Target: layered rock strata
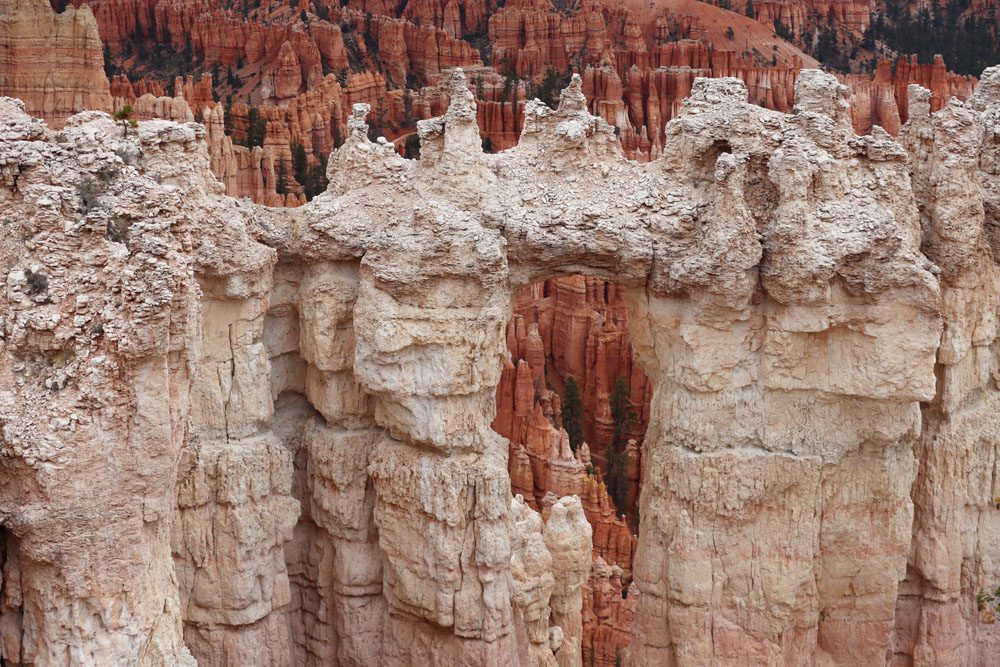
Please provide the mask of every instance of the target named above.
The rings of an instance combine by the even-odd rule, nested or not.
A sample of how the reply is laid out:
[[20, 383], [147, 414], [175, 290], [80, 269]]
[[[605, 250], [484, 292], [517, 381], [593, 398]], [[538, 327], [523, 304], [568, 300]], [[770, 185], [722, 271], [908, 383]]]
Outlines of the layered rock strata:
[[110, 110], [111, 100], [108, 80], [104, 73], [102, 45], [96, 22], [89, 8], [69, 9], [57, 15], [48, 3], [35, 0], [3, 0], [0, 4], [0, 94], [22, 98], [30, 115], [45, 118], [53, 128], [61, 127], [68, 117], [85, 110]]
[[558, 500], [545, 523], [511, 497], [504, 439], [491, 430], [513, 292], [536, 281], [582, 273], [613, 281], [625, 288], [634, 357], [653, 386], [642, 468], [641, 527], [633, 568], [637, 597], [627, 664], [906, 664], [990, 664], [1000, 630], [980, 622], [975, 595], [996, 586], [995, 433], [996, 246], [1000, 70], [987, 70], [970, 104], [953, 101], [930, 116], [928, 95], [915, 88], [901, 144], [882, 131], [858, 138], [852, 131], [847, 88], [818, 70], [799, 73], [791, 115], [761, 109], [739, 79], [699, 79], [667, 130], [663, 157], [642, 166], [624, 159], [611, 125], [589, 113], [579, 77], [564, 91], [557, 111], [529, 102], [519, 145], [498, 155], [482, 154], [473, 95], [456, 72], [446, 115], [418, 123], [421, 160], [403, 160], [387, 142], [368, 141], [362, 106], [350, 120], [350, 135], [330, 159], [328, 192], [297, 209], [271, 209], [229, 199], [211, 175], [203, 126], [150, 120], [128, 135], [104, 113], [78, 114], [55, 133], [9, 98], [0, 102], [0, 322], [0, 516], [3, 551], [0, 652], [12, 664], [261, 664], [338, 661], [342, 664], [581, 664], [584, 584], [590, 567], [589, 527], [578, 499]]

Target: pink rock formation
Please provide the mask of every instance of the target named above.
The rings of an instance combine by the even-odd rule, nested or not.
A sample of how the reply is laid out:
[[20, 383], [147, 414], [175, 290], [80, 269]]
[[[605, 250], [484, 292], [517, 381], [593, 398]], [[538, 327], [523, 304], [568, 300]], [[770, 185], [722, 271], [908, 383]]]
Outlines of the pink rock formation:
[[[637, 420], [631, 436], [641, 440], [649, 420], [649, 406], [652, 388], [647, 378], [633, 361], [627, 308], [624, 289], [612, 283], [590, 277], [575, 276], [547, 281], [520, 292], [516, 297], [514, 341], [517, 340], [518, 315], [529, 332], [528, 342], [534, 347], [535, 364], [544, 359], [545, 375], [551, 385], [561, 391], [567, 377], [573, 376], [579, 385], [585, 409], [584, 435], [594, 454], [602, 456], [611, 442], [613, 429], [609, 399], [618, 378], [624, 378], [630, 386], [630, 398], [637, 411]], [[516, 352], [526, 358], [527, 349]]]
[[930, 65], [918, 63], [916, 55], [900, 59], [893, 64], [886, 60], [880, 61], [871, 81], [864, 75], [847, 75], [841, 78], [851, 88], [851, 105], [853, 126], [858, 133], [868, 133], [874, 125], [879, 125], [895, 137], [901, 126], [909, 117], [907, 88], [910, 84], [917, 84], [931, 91], [930, 105], [933, 112], [942, 109], [950, 98], [955, 97], [964, 101], [971, 97], [977, 82], [975, 77], [957, 75], [948, 71], [942, 58], [939, 54]]
[[599, 558], [593, 564], [587, 584], [584, 589], [583, 612], [584, 635], [583, 642], [584, 664], [602, 667], [615, 667], [626, 664], [627, 650], [632, 638], [632, 627], [637, 607], [639, 592], [634, 585], [624, 587], [622, 568], [609, 565]]
[[[627, 341], [627, 314], [621, 288], [603, 281], [590, 281], [579, 277], [552, 281], [524, 289], [515, 298], [515, 314], [507, 327], [507, 345], [510, 358], [506, 361], [497, 390], [497, 414], [492, 428], [510, 440], [508, 467], [513, 492], [544, 513], [557, 496], [575, 495], [582, 500], [584, 512], [593, 530], [594, 569], [584, 592], [583, 643], [585, 660], [589, 650], [601, 664], [613, 665], [614, 656], [627, 646], [631, 631], [631, 618], [614, 610], [615, 621], [610, 621], [613, 605], [620, 606], [622, 589], [631, 578], [632, 561], [637, 539], [621, 513], [635, 518], [635, 504], [639, 494], [640, 459], [637, 441], [631, 440], [627, 449], [628, 508], [617, 509], [608, 494], [603, 472], [591, 458], [590, 447], [584, 442], [575, 456], [570, 449], [567, 433], [556, 426], [561, 423], [560, 397], [546, 386], [546, 377], [555, 372], [546, 362], [554, 357], [573, 356], [564, 346], [573, 344], [573, 336], [550, 335], [550, 354], [535, 322], [527, 326], [525, 316], [537, 318], [552, 305], [543, 298], [546, 287], [567, 288], [559, 293], [573, 295], [574, 286], [589, 285], [588, 299], [563, 298], [562, 304], [570, 312], [582, 311], [588, 318], [597, 313], [588, 309], [589, 303], [600, 304], [614, 321], [609, 320], [602, 329], [596, 349], [607, 350], [606, 341], [614, 341], [613, 348], [625, 356], [626, 365], [631, 366], [630, 348], [620, 346], [624, 337]], [[598, 418], [611, 421], [607, 393], [595, 398]], [[608, 371], [607, 354], [598, 354], [597, 365], [605, 375]], [[618, 590], [612, 594], [608, 562], [613, 563]], [[541, 315], [544, 322], [559, 319]], [[630, 603], [634, 614], [636, 594]]]
[[[388, 142], [369, 141], [363, 105], [351, 113], [345, 143], [330, 157], [328, 193], [292, 210], [228, 199], [210, 171], [205, 126], [152, 119], [127, 132], [106, 113], [86, 111], [53, 132], [12, 98], [0, 98], [0, 449], [1, 657], [14, 664], [184, 665], [203, 664], [581, 664], [584, 657], [584, 587], [593, 545], [582, 501], [544, 495], [538, 513], [511, 496], [505, 439], [492, 431], [515, 289], [543, 280], [583, 274], [624, 287], [632, 352], [654, 387], [642, 456], [641, 533], [632, 564], [634, 590], [614, 612], [615, 572], [594, 582], [589, 608], [613, 646], [635, 603], [630, 664], [991, 664], [1000, 633], [975, 598], [1000, 582], [995, 476], [1000, 394], [996, 385], [1000, 147], [1000, 68], [989, 69], [968, 104], [953, 100], [931, 115], [931, 92], [913, 86], [899, 143], [884, 131], [854, 136], [847, 87], [816, 69], [798, 73], [794, 115], [762, 110], [738, 79], [699, 79], [665, 132], [664, 151], [651, 165], [625, 161], [611, 125], [589, 113], [579, 77], [562, 93], [558, 111], [528, 102], [519, 145], [495, 156], [482, 153], [473, 93], [458, 72], [450, 79], [446, 115], [418, 123], [422, 159], [403, 160]], [[579, 332], [592, 283], [571, 279], [550, 328], [568, 341], [597, 341]], [[527, 321], [515, 347], [537, 358]], [[560, 363], [578, 369], [579, 348]], [[553, 484], [570, 480], [553, 467]]]
[[[226, 193], [235, 197], [247, 197], [255, 202], [273, 206], [299, 205], [304, 202], [294, 191], [283, 195], [277, 192], [278, 176], [276, 162], [283, 159], [287, 165], [290, 161], [287, 152], [275, 151], [273, 142], [270, 146], [249, 148], [235, 145], [224, 129], [224, 109], [219, 105], [204, 111], [202, 121], [207, 129], [207, 138], [212, 172], [225, 187]], [[276, 143], [279, 149], [283, 145]]]
[[[593, 554], [630, 571], [635, 547], [635, 537], [608, 495], [602, 472], [591, 459], [589, 448], [585, 442], [575, 454], [571, 450], [566, 432], [553, 424], [559, 421], [559, 397], [540, 384], [536, 386], [531, 367], [522, 359], [516, 368], [508, 361], [503, 371], [497, 390], [497, 415], [492, 425], [495, 431], [509, 440], [508, 466], [513, 493], [522, 495], [531, 507], [544, 510], [547, 498], [555, 499], [561, 496], [574, 495], [581, 499], [586, 517], [593, 529]], [[538, 391], [542, 391], [540, 400], [534, 399]]]
[[[756, 20], [767, 26], [772, 26], [777, 20], [795, 34], [805, 34], [828, 22], [831, 18], [836, 25], [847, 28], [860, 36], [869, 24], [872, 8], [868, 3], [855, 0], [761, 0], [753, 5]], [[745, 11], [746, 0], [738, 0], [732, 4], [737, 11]]]
[[54, 127], [61, 127], [68, 117], [83, 110], [111, 110], [112, 104], [108, 81], [103, 70], [104, 59], [97, 24], [88, 8], [75, 9], [71, 7], [57, 15], [46, 0], [1, 0], [0, 5], [0, 95], [22, 98], [29, 113], [44, 118]]
[[[291, 146], [304, 145], [313, 168], [346, 133], [347, 110], [357, 101], [375, 108], [374, 131], [395, 142], [402, 154], [415, 132], [415, 122], [441, 114], [449, 101], [438, 85], [442, 72], [453, 66], [478, 67], [481, 57], [469, 43], [488, 37], [495, 67], [482, 69], [473, 79], [481, 137], [489, 150], [505, 150], [515, 145], [523, 125], [524, 105], [546, 72], [581, 68], [590, 110], [616, 126], [627, 157], [644, 161], [657, 158], [664, 147], [664, 124], [675, 115], [697, 76], [735, 76], [746, 81], [753, 103], [788, 112], [797, 71], [815, 62], [765, 28], [777, 18], [797, 24], [819, 11], [851, 29], [863, 28], [863, 17], [852, 3], [773, 3], [761, 5], [756, 20], [688, 0], [673, 0], [654, 9], [635, 3], [613, 7], [592, 3], [564, 15], [547, 5], [524, 0], [494, 10], [477, 2], [413, 2], [400, 11], [384, 3], [349, 3], [347, 7], [306, 4], [259, 8], [238, 15], [201, 2], [160, 3], [149, 0], [84, 0], [94, 10], [101, 34], [115, 58], [132, 63], [131, 44], [166, 45], [195, 59], [199, 67], [216, 72], [216, 81], [179, 79], [173, 90], [187, 100], [195, 119], [220, 99], [232, 98], [231, 137], [240, 143], [246, 119], [238, 117], [244, 105], [277, 109], [306, 105], [308, 111], [266, 112], [273, 127], [266, 143], [277, 150], [269, 159], [289, 181]], [[906, 119], [905, 88], [911, 82], [931, 87], [935, 110], [952, 94], [966, 100], [976, 81], [948, 74], [941, 63], [925, 67], [904, 60], [891, 78], [881, 68], [873, 80], [850, 74], [855, 129], [863, 134], [879, 123], [893, 134]], [[274, 205], [302, 203], [306, 193], [294, 180], [282, 189], [264, 166], [261, 174], [239, 179], [220, 173], [231, 193]], [[139, 63], [146, 75], [133, 84], [118, 75], [112, 83], [113, 102], [107, 103], [89, 86], [85, 105], [112, 110], [147, 94], [162, 98], [169, 82], [150, 79], [158, 74]], [[186, 118], [184, 110], [175, 101], [141, 102], [140, 117]], [[496, 72], [508, 66], [529, 80], [510, 82]], [[44, 103], [40, 113], [60, 123], [62, 111], [47, 112]], [[340, 90], [333, 95], [330, 77], [336, 77]], [[232, 190], [234, 181], [248, 185], [246, 190]], [[242, 170], [251, 168], [249, 158], [242, 158]], [[213, 164], [232, 163], [217, 156]], [[730, 38], [723, 25], [735, 30]]]

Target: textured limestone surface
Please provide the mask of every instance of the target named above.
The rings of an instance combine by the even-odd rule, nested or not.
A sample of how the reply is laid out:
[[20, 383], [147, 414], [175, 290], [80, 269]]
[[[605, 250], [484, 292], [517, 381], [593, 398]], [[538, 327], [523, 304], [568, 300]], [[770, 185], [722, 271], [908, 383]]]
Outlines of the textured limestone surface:
[[[270, 209], [225, 197], [210, 168], [203, 125], [153, 120], [127, 134], [103, 112], [79, 113], [58, 132], [29, 117], [20, 102], [0, 97], [0, 557], [0, 656], [14, 665], [581, 665], [583, 590], [591, 571], [591, 534], [580, 500], [569, 496], [548, 506], [546, 520], [510, 492], [507, 441], [491, 430], [514, 290], [540, 280], [582, 272], [625, 287], [634, 357], [653, 387], [643, 459], [632, 640], [624, 662], [637, 665], [778, 664], [990, 665], [1000, 634], [977, 609], [976, 594], [1000, 585], [1000, 511], [995, 509], [998, 424], [996, 325], [1000, 207], [1000, 69], [987, 70], [974, 97], [930, 115], [928, 93], [914, 86], [899, 144], [884, 132], [854, 136], [845, 86], [817, 70], [800, 74], [790, 115], [759, 108], [737, 79], [700, 79], [667, 130], [662, 157], [645, 165], [625, 160], [611, 126], [588, 113], [579, 78], [564, 91], [557, 111], [529, 102], [520, 144], [499, 154], [482, 154], [473, 98], [459, 70], [452, 73], [448, 113], [420, 123], [421, 160], [403, 160], [389, 144], [366, 139], [365, 107], [355, 109], [346, 143], [330, 157], [330, 190], [299, 209]], [[605, 603], [590, 598], [587, 613], [601, 614]]]

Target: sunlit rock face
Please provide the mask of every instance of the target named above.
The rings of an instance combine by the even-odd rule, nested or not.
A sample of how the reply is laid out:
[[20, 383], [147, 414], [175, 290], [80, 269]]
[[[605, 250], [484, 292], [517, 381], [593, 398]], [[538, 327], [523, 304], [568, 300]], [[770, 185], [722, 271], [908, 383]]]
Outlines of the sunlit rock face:
[[107, 78], [103, 70], [104, 58], [97, 23], [89, 7], [68, 8], [58, 15], [48, 3], [35, 0], [1, 0], [0, 5], [0, 93], [22, 99], [31, 115], [45, 118], [52, 127], [59, 128], [74, 114], [88, 109], [110, 110], [112, 102]]
[[[678, 116], [666, 126], [663, 157], [642, 165], [625, 160], [611, 126], [588, 112], [579, 78], [564, 91], [558, 111], [529, 102], [519, 145], [495, 156], [481, 153], [474, 102], [460, 71], [452, 74], [447, 114], [420, 123], [421, 160], [403, 160], [390, 145], [367, 140], [363, 108], [351, 116], [349, 137], [330, 158], [330, 190], [297, 209], [271, 209], [227, 198], [210, 173], [203, 125], [150, 120], [129, 131], [101, 112], [74, 115], [58, 133], [30, 117], [18, 101], [0, 99], [0, 420], [0, 514], [3, 560], [0, 653], [11, 664], [264, 665], [581, 665], [584, 613], [605, 613], [602, 599], [585, 599], [594, 541], [580, 500], [567, 495], [540, 513], [511, 495], [507, 441], [492, 430], [513, 292], [539, 280], [578, 273], [611, 280], [625, 288], [633, 353], [652, 388], [642, 467], [641, 527], [632, 565], [636, 605], [620, 611], [633, 627], [625, 664], [990, 664], [1000, 633], [981, 619], [975, 596], [1000, 584], [1000, 522], [993, 503], [997, 439], [995, 230], [1000, 203], [1000, 70], [986, 71], [974, 98], [929, 115], [928, 94], [914, 87], [899, 144], [884, 133], [855, 137], [845, 87], [816, 70], [799, 75], [794, 110], [786, 115], [748, 103], [746, 86], [736, 79], [697, 79]], [[591, 586], [605, 596], [618, 575], [605, 565]]]

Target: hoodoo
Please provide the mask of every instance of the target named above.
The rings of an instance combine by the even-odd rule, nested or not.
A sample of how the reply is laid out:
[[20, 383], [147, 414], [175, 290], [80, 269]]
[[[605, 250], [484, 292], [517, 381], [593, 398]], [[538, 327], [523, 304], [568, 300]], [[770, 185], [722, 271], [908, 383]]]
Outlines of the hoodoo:
[[[130, 131], [104, 112], [84, 111], [51, 128], [11, 98], [0, 98], [0, 656], [10, 665], [559, 665], [929, 665], [991, 665], [1000, 647], [994, 591], [1000, 585], [998, 457], [1000, 394], [996, 381], [1000, 180], [1000, 68], [991, 68], [967, 103], [953, 99], [931, 114], [932, 93], [912, 84], [898, 141], [880, 128], [855, 136], [847, 86], [815, 69], [798, 73], [788, 114], [760, 107], [740, 78], [695, 78], [647, 163], [627, 161], [613, 127], [590, 110], [578, 75], [562, 93], [557, 110], [528, 101], [517, 146], [484, 154], [474, 97], [460, 69], [447, 73], [447, 112], [419, 122], [420, 160], [403, 159], [389, 142], [368, 140], [365, 105], [354, 106], [344, 143], [329, 156], [329, 188], [299, 208], [272, 208], [228, 197], [210, 170], [207, 130], [199, 123], [146, 120]], [[589, 522], [605, 496], [583, 493], [590, 447], [565, 448], [540, 377], [548, 334], [605, 350], [598, 368], [626, 375], [642, 428], [638, 540], [630, 542], [628, 517]], [[622, 325], [575, 329], [584, 299], [552, 318], [554, 330], [512, 318], [517, 291], [547, 280], [583, 295], [591, 279], [615, 286], [602, 308], [628, 308], [628, 362]], [[607, 420], [599, 415], [583, 425], [596, 457], [608, 446]], [[441, 11], [452, 34], [473, 18], [450, 2]], [[539, 442], [555, 448], [556, 460], [536, 462]], [[496, 403], [500, 383], [513, 387], [510, 406]], [[281, 62], [304, 64], [286, 41]]]

